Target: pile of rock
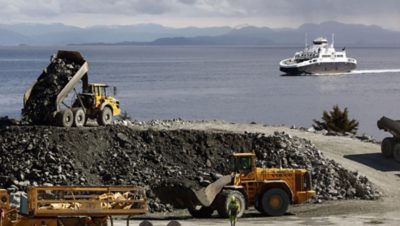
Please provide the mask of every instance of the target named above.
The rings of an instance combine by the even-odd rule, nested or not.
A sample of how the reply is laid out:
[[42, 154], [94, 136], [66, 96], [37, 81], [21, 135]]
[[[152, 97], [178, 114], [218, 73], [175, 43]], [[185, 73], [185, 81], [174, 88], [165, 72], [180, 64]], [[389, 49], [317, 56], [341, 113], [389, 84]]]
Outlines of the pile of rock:
[[[314, 202], [320, 202], [324, 200], [351, 199], [365, 199], [369, 200], [378, 198], [381, 194], [375, 190], [369, 182], [367, 178], [355, 172], [348, 171], [339, 164], [332, 160], [326, 159], [320, 151], [308, 140], [296, 137], [283, 133], [275, 133], [275, 135], [263, 138], [265, 140], [259, 144], [260, 140], [256, 141], [254, 145], [258, 159], [259, 166], [266, 167], [301, 168], [308, 169], [312, 174], [313, 186], [317, 193]], [[270, 144], [265, 146], [266, 142]]]
[[315, 201], [342, 199], [374, 199], [380, 196], [366, 178], [345, 169], [333, 161], [327, 159], [307, 140], [279, 133], [267, 137], [262, 134], [244, 134], [181, 130], [170, 131], [160, 130], [137, 130], [124, 126], [95, 127], [85, 129], [29, 126], [12, 126], [0, 130], [0, 186], [14, 190], [23, 190], [29, 185], [40, 185], [46, 183], [57, 185], [75, 185], [124, 184], [145, 186], [148, 190], [150, 211], [171, 211], [171, 206], [159, 203], [151, 189], [165, 184], [190, 183], [195, 187], [204, 186], [230, 171], [230, 165], [229, 158], [233, 151], [242, 151], [255, 150], [259, 160], [258, 165], [264, 167], [286, 167], [305, 168], [312, 171], [312, 177], [317, 193]]
[[57, 107], [55, 102], [57, 96], [73, 76], [79, 69], [81, 66], [73, 62], [69, 62], [63, 59], [57, 58], [53, 58], [49, 66], [43, 70], [42, 74], [40, 75], [32, 89], [31, 94], [23, 110], [22, 111], [23, 121], [33, 124], [45, 124], [50, 113], [54, 112]]
[[23, 127], [24, 132], [21, 132], [20, 127], [12, 127], [1, 131], [0, 140], [1, 145], [0, 150], [0, 179], [0, 187], [7, 188], [14, 190], [23, 190], [28, 186], [33, 185], [54, 184], [83, 184], [82, 175], [82, 171], [77, 168], [72, 156], [70, 152], [65, 152], [62, 144], [57, 144], [51, 137], [52, 133], [49, 129], [30, 127]]
[[19, 121], [16, 120], [8, 117], [9, 116], [3, 116], [5, 117], [0, 117], [0, 128], [3, 129], [9, 126], [14, 126], [19, 124]]

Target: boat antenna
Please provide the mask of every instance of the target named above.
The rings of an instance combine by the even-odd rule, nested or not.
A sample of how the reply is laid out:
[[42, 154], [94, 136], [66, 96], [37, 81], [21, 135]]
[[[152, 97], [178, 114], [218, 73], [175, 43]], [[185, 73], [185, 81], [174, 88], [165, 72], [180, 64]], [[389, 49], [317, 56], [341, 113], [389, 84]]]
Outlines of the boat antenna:
[[333, 49], [334, 45], [334, 33], [332, 33], [332, 39], [331, 46]]
[[307, 38], [308, 40], [308, 35], [306, 31], [305, 36], [305, 48], [307, 48], [308, 44], [307, 46], [308, 41]]

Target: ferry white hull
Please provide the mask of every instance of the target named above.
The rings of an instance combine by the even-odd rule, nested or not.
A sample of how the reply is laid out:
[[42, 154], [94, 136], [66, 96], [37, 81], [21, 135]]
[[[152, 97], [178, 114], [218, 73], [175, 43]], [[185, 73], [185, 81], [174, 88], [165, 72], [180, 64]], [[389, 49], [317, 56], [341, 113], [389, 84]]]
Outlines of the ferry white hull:
[[306, 63], [290, 64], [286, 64], [285, 61], [289, 61], [291, 59], [285, 59], [287, 60], [283, 60], [280, 64], [280, 71], [284, 72], [290, 75], [313, 74], [335, 74], [346, 73], [351, 71], [355, 69], [357, 65], [355, 61], [353, 62], [318, 62]]

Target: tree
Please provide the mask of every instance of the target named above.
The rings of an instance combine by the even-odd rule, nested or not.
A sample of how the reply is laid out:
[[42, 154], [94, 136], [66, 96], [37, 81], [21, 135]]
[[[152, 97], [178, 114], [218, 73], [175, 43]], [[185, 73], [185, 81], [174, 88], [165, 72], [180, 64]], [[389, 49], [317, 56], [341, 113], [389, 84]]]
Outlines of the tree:
[[346, 108], [342, 111], [339, 107], [338, 105], [334, 105], [332, 111], [329, 112], [325, 111], [323, 112], [322, 121], [314, 120], [316, 119], [313, 120], [315, 124], [313, 124], [313, 127], [317, 130], [322, 130], [324, 129], [331, 132], [335, 132], [342, 133], [342, 134], [349, 133], [356, 134], [358, 129], [359, 122], [355, 119], [349, 120], [348, 115], [348, 109]]

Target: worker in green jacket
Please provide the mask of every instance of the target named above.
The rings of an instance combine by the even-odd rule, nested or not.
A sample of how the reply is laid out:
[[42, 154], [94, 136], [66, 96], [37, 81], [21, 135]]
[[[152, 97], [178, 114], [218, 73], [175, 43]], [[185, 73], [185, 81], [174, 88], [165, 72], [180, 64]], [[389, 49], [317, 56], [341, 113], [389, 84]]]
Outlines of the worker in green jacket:
[[240, 206], [238, 202], [234, 196], [232, 196], [229, 203], [228, 207], [228, 211], [230, 220], [231, 226], [235, 226], [237, 220], [237, 216], [240, 210]]

